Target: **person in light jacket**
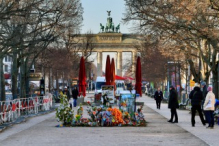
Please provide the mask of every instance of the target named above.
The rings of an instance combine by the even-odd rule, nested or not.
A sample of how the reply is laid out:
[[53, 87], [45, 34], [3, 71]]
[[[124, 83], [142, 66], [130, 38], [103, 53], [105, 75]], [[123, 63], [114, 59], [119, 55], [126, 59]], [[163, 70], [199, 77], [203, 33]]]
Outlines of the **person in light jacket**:
[[213, 115], [215, 108], [215, 95], [212, 91], [212, 88], [210, 87], [208, 87], [207, 91], [208, 89], [208, 91], [204, 104], [204, 110], [206, 114], [206, 118], [208, 123], [209, 124], [207, 128], [209, 128], [213, 129], [214, 127], [214, 115]]

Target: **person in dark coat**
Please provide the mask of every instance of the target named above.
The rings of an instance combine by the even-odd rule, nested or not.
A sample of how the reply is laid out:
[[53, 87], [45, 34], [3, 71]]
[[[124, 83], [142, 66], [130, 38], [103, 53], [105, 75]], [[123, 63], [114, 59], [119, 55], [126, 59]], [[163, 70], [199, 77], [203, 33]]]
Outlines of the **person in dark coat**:
[[203, 111], [203, 108], [204, 102], [208, 92], [207, 89], [206, 82], [201, 82], [202, 91], [203, 95], [202, 106], [201, 107]]
[[75, 87], [72, 91], [72, 96], [74, 100], [74, 101], [73, 103], [75, 108], [77, 105], [77, 98], [79, 94], [77, 87]]
[[191, 119], [192, 127], [195, 127], [195, 117], [196, 111], [198, 111], [201, 121], [204, 126], [206, 125], [205, 122], [202, 112], [201, 107], [202, 102], [203, 98], [203, 94], [200, 88], [198, 83], [195, 83], [195, 87], [194, 88], [189, 95], [189, 97], [191, 100], [192, 107], [191, 110], [192, 114], [191, 115]]
[[161, 102], [163, 99], [163, 95], [162, 90], [161, 92], [159, 87], [158, 89], [155, 93], [154, 98], [156, 101], [157, 109], [160, 109]]
[[[172, 86], [170, 86], [170, 92], [169, 96], [168, 107], [171, 111], [171, 118], [168, 122], [174, 123], [178, 123], [178, 117], [176, 109], [179, 108], [178, 100], [178, 96], [176, 91], [174, 87]], [[175, 116], [175, 120], [173, 121], [174, 116]]]

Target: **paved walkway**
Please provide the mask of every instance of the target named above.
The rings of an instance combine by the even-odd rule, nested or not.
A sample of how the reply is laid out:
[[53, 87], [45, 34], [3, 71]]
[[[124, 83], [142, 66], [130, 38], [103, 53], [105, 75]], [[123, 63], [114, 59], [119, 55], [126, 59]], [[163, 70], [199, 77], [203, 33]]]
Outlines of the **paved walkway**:
[[[138, 100], [145, 101], [147, 105], [144, 107], [143, 112], [148, 123], [147, 127], [66, 127], [58, 128], [54, 126], [61, 123], [58, 123], [55, 118], [55, 112], [45, 115], [31, 118], [24, 123], [16, 125], [6, 130], [2, 133], [0, 133], [0, 145], [9, 146], [14, 145], [37, 146], [50, 146], [48, 145], [57, 146], [67, 146], [71, 145], [82, 146], [86, 145], [89, 146], [133, 146], [133, 145], [140, 146], [146, 146], [144, 145], [153, 146], [170, 146], [174, 145], [179, 146], [204, 146], [208, 145], [207, 143], [182, 128], [176, 124], [168, 123], [166, 118], [162, 116], [157, 112], [148, 106], [154, 107], [153, 103], [154, 101], [149, 98], [143, 97]], [[168, 110], [163, 106], [164, 111], [168, 114]], [[196, 128], [198, 129], [198, 125]]]
[[[195, 127], [192, 127], [191, 124], [191, 115], [188, 110], [177, 110], [179, 119], [179, 123], [173, 125], [177, 125], [204, 141], [209, 145], [214, 146], [218, 146], [219, 144], [219, 126], [217, 125], [216, 124], [214, 129], [205, 129], [207, 128], [203, 126], [200, 120], [199, 116], [197, 116], [195, 117], [196, 123]], [[161, 115], [168, 119], [170, 119], [170, 111], [167, 107], [167, 103], [163, 103], [161, 104], [161, 108], [160, 110], [156, 108], [156, 105], [155, 100], [149, 97], [145, 96], [142, 97], [137, 99], [137, 101], [141, 101], [146, 103], [144, 104], [149, 107]]]

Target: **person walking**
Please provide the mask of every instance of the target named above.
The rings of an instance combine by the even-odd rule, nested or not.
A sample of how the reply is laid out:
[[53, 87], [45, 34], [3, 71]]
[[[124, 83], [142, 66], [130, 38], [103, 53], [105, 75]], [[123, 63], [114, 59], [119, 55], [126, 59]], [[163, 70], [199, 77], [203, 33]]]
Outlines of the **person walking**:
[[200, 88], [200, 85], [197, 83], [195, 83], [195, 87], [194, 88], [189, 95], [189, 97], [191, 100], [192, 107], [191, 110], [192, 114], [191, 115], [191, 119], [192, 127], [195, 127], [195, 117], [196, 111], [198, 111], [201, 121], [204, 126], [206, 125], [205, 122], [202, 112], [201, 108], [201, 104], [203, 99], [203, 94]]
[[154, 98], [156, 101], [157, 109], [160, 109], [161, 103], [161, 102], [163, 99], [163, 92], [159, 90], [161, 89], [159, 87], [155, 93]]
[[[176, 91], [174, 87], [172, 86], [170, 86], [170, 92], [168, 104], [168, 108], [170, 109], [171, 113], [171, 119], [167, 121], [173, 123], [178, 123], [178, 117], [176, 109], [179, 108], [178, 100], [178, 96]], [[175, 120], [173, 121], [174, 116], [175, 116]]]
[[213, 129], [214, 127], [214, 115], [213, 115], [215, 108], [215, 95], [212, 91], [212, 88], [210, 87], [207, 88], [208, 93], [205, 100], [204, 104], [203, 108], [204, 106], [204, 110], [206, 114], [206, 119], [208, 123], [209, 124], [207, 128], [209, 128]]
[[75, 108], [77, 105], [77, 98], [79, 94], [77, 87], [73, 87], [75, 88], [72, 90], [72, 95], [74, 102], [73, 103]]

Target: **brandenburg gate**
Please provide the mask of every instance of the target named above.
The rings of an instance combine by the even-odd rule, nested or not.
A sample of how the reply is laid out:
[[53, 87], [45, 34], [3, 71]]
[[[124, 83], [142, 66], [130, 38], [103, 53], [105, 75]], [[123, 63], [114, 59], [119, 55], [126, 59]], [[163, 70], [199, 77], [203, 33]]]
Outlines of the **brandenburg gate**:
[[135, 46], [132, 44], [136, 42], [133, 41], [137, 41], [133, 38], [135, 36], [133, 35], [124, 34], [118, 33], [98, 33], [100, 34], [96, 34], [96, 40], [95, 47], [93, 51], [96, 52], [97, 52], [97, 76], [101, 76], [102, 74], [102, 65], [103, 61], [105, 63], [106, 61], [102, 59], [102, 53], [105, 52], [116, 52], [117, 54], [116, 65], [116, 69], [117, 75], [122, 76], [122, 64], [123, 58], [122, 53], [125, 52], [131, 52], [132, 55], [130, 56], [132, 61], [132, 72], [136, 71], [135, 70], [135, 64], [137, 53], [137, 49], [133, 47]]
[[97, 52], [97, 76], [101, 76], [102, 74], [102, 65], [103, 61], [105, 63], [106, 61], [102, 59], [102, 53], [107, 52], [115, 52], [117, 53], [116, 58], [116, 66], [116, 74], [120, 76], [122, 76], [122, 71], [123, 57], [122, 53], [125, 52], [131, 52], [132, 56], [127, 56], [125, 57], [130, 57], [130, 60], [132, 60], [132, 64], [131, 68], [132, 72], [135, 72], [135, 64], [137, 53], [137, 48], [134, 47], [135, 44], [140, 42], [141, 41], [141, 37], [140, 35], [130, 34], [122, 34], [120, 31], [120, 24], [116, 25], [115, 27], [112, 19], [110, 16], [110, 12], [112, 11], [108, 11], [107, 10], [109, 18], [108, 16], [107, 21], [105, 28], [100, 22], [100, 33], [96, 34], [92, 34], [93, 41], [92, 42], [94, 45], [94, 49], [91, 51], [96, 52]]

